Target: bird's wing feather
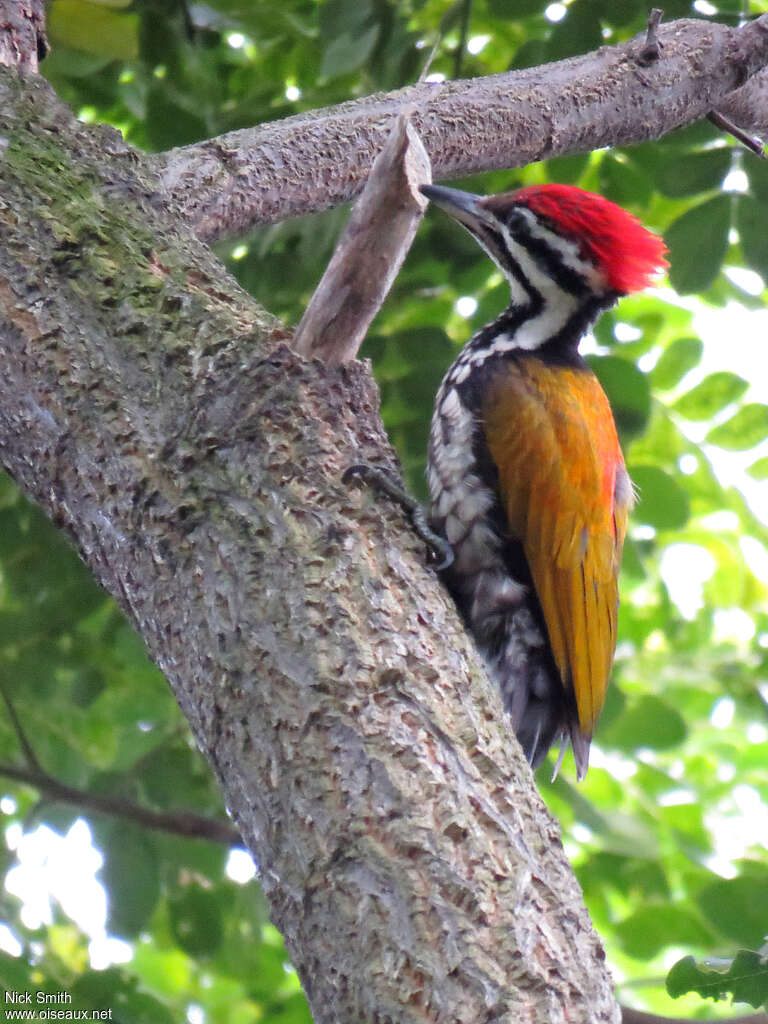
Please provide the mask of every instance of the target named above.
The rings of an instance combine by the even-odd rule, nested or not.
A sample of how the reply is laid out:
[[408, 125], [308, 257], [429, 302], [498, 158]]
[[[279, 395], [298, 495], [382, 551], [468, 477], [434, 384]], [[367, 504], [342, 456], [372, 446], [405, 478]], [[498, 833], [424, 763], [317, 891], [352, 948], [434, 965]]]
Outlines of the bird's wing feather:
[[486, 442], [499, 473], [499, 489], [512, 537], [521, 540], [548, 630], [554, 658], [565, 687], [575, 692], [581, 733], [590, 738], [602, 707], [615, 651], [618, 602], [617, 578], [631, 494], [610, 408], [596, 377], [586, 366], [550, 366], [532, 355], [507, 361], [491, 387], [482, 413]]

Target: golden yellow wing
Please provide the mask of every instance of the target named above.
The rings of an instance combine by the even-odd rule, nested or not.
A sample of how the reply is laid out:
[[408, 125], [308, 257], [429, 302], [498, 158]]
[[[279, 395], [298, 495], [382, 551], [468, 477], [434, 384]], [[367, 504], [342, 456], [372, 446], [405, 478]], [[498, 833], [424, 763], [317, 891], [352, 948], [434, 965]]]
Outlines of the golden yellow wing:
[[486, 441], [499, 474], [499, 489], [512, 537], [521, 540], [548, 630], [554, 658], [565, 688], [575, 692], [581, 733], [590, 738], [603, 705], [615, 651], [618, 603], [618, 573], [631, 499], [631, 491], [610, 407], [594, 374], [586, 366], [548, 365], [532, 354], [523, 354], [503, 366], [490, 389], [483, 414]]

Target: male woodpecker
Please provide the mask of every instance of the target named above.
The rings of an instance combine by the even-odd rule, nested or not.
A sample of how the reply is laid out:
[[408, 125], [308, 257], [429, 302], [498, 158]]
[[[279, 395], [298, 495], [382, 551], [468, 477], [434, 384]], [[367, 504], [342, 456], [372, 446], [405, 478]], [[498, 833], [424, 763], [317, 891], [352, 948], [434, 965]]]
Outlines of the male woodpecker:
[[527, 759], [535, 769], [557, 738], [571, 739], [579, 780], [587, 773], [590, 741], [603, 705], [616, 645], [619, 564], [633, 495], [609, 403], [593, 372], [578, 353], [579, 342], [601, 313], [626, 294], [643, 288], [666, 266], [664, 242], [614, 203], [575, 187], [555, 184], [529, 187], [487, 198], [437, 186], [424, 186], [421, 192], [469, 230], [507, 278], [512, 292], [509, 308], [470, 339], [444, 378], [435, 400], [427, 462], [431, 526], [451, 543], [454, 559], [443, 575], [500, 691]]

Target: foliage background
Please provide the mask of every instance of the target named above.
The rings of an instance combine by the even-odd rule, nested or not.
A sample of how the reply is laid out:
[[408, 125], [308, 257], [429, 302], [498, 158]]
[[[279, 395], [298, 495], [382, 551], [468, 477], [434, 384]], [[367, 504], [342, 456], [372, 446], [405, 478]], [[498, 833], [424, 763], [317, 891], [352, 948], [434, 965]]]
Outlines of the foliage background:
[[[570, 757], [555, 785], [543, 767], [538, 784], [561, 825], [594, 922], [606, 944], [623, 1001], [680, 1016], [734, 1012], [691, 995], [674, 1002], [664, 993], [665, 970], [683, 954], [732, 957], [738, 947], [758, 949], [768, 931], [768, 507], [768, 407], [759, 400], [763, 353], [756, 346], [751, 374], [728, 370], [729, 328], [718, 352], [707, 352], [693, 329], [694, 313], [738, 304], [758, 317], [768, 273], [768, 168], [704, 121], [653, 144], [564, 158], [463, 183], [484, 193], [546, 180], [578, 183], [622, 203], [668, 239], [673, 288], [625, 301], [600, 321], [590, 358], [614, 405], [639, 498], [625, 558], [617, 667], [587, 781], [576, 788]], [[548, 6], [545, 0], [215, 0], [192, 4], [171, 0], [54, 0], [48, 15], [53, 52], [41, 70], [84, 120], [111, 122], [136, 146], [155, 151], [414, 81], [435, 45], [432, 74], [474, 76], [576, 55], [641, 31], [647, 11], [644, 0], [580, 0]], [[0, 483], [0, 683], [7, 705], [0, 708], [0, 762], [25, 763], [14, 712], [40, 762], [54, 777], [83, 790], [125, 795], [151, 808], [224, 816], [221, 801], [166, 685], [117, 611], [44, 518], [4, 477]], [[308, 1022], [307, 1007], [255, 883], [241, 886], [227, 874], [228, 849], [202, 840], [183, 840], [121, 820], [84, 813], [104, 861], [98, 877], [108, 891], [107, 931], [132, 943], [132, 960], [101, 970], [91, 969], [86, 936], [54, 900], [51, 922], [32, 928], [16, 895], [0, 891], [0, 966], [0, 981], [8, 989], [68, 990], [79, 1008], [111, 1006], [122, 1021], [232, 1024]], [[467, 236], [438, 214], [430, 213], [365, 347], [381, 385], [384, 416], [413, 489], [420, 494], [428, 418], [438, 381], [460, 345], [507, 301], [499, 276]], [[336, 210], [263, 229], [218, 248], [228, 268], [270, 310], [295, 323], [322, 271], [347, 212]], [[13, 869], [20, 836], [44, 823], [64, 834], [81, 813], [0, 776], [6, 843], [0, 846], [0, 872]], [[667, 0], [665, 17], [712, 17], [729, 23], [768, 10], [766, 0], [722, 7]], [[681, 609], [673, 598], [675, 570], [691, 578], [693, 602]], [[712, 464], [733, 466], [751, 496], [720, 482]]]

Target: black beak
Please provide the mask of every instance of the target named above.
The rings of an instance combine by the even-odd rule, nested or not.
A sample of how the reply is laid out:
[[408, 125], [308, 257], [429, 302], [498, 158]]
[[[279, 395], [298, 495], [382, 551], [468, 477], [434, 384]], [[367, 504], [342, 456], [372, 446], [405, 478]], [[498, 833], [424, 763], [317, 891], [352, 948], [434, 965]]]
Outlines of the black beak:
[[459, 190], [436, 185], [422, 185], [420, 190], [428, 199], [458, 221], [471, 230], [476, 230], [480, 224], [490, 224], [490, 215], [480, 204], [482, 197]]

